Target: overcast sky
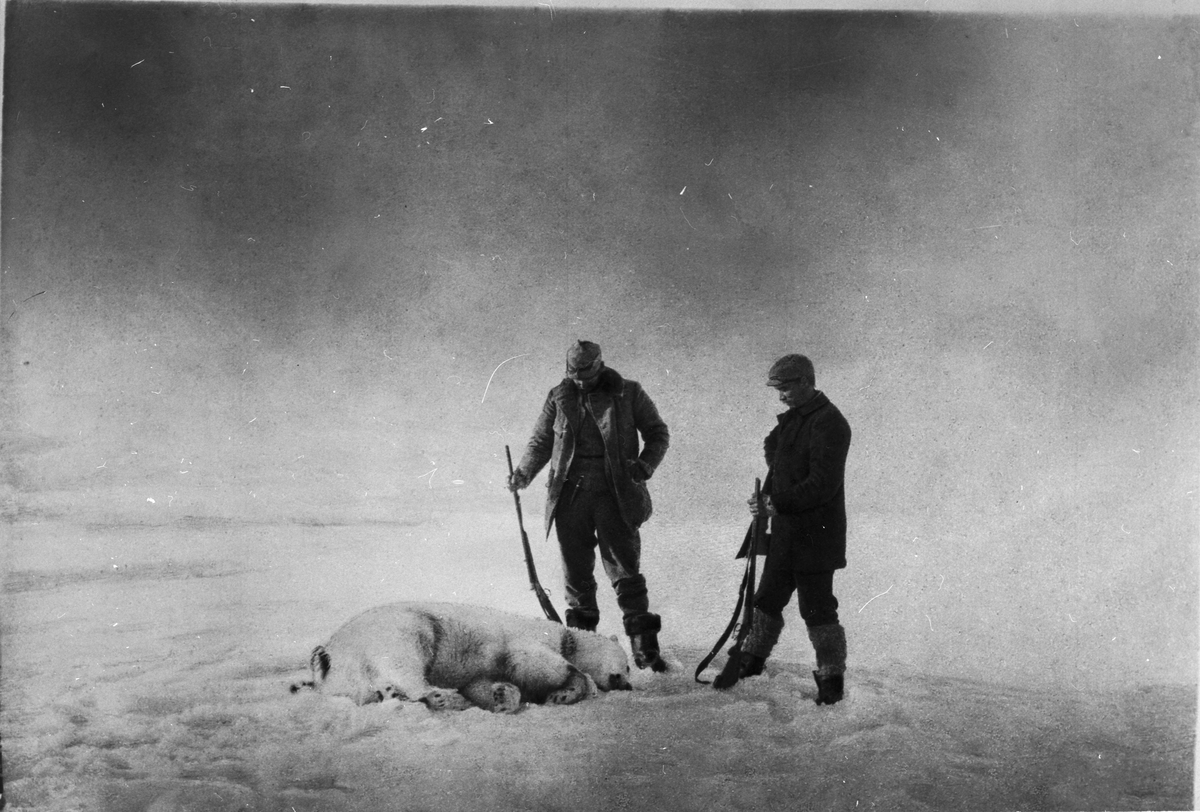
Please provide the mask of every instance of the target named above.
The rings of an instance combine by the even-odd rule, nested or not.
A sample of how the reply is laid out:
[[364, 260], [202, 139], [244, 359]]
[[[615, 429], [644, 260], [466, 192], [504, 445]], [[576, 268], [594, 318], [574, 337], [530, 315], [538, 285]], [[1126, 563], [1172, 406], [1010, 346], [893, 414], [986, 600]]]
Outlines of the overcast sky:
[[[1114, 633], [1157, 670], [1188, 676], [1195, 665], [1196, 318], [1196, 21], [1102, 16], [604, 13], [532, 6], [507, 10], [8, 4], [3, 193], [3, 376], [7, 481], [17, 514], [161, 522], [162, 510], [248, 519], [402, 520], [437, 509], [505, 510], [503, 444], [519, 453], [571, 340], [599, 341], [611, 366], [644, 384], [672, 429], [673, 446], [654, 484], [657, 524], [738, 517], [778, 405], [763, 384], [770, 361], [789, 351], [810, 353], [822, 387], [855, 430], [848, 471], [852, 568], [865, 590], [898, 571], [969, 577], [960, 599], [997, 613], [1015, 641], [1031, 635], [1096, 666], [1132, 650], [1100, 648]], [[1061, 642], [1079, 612], [1102, 618], [1088, 637]]]

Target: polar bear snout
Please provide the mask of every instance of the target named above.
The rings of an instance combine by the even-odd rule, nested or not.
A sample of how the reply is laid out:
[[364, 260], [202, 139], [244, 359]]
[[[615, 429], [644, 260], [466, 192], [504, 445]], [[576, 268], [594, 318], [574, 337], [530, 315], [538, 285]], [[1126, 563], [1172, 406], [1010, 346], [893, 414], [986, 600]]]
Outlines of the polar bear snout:
[[633, 686], [624, 674], [613, 673], [609, 675], [605, 685], [598, 683], [598, 687], [605, 691], [612, 691], [614, 690], [627, 691], [633, 690]]

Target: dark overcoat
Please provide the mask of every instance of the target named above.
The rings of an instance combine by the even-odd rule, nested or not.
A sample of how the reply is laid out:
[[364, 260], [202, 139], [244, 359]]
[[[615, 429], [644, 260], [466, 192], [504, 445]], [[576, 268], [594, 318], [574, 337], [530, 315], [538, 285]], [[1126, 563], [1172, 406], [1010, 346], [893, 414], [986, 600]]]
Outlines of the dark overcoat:
[[[778, 416], [778, 423], [763, 443], [768, 471], [762, 494], [770, 495], [778, 515], [772, 516], [768, 555], [788, 557], [793, 570], [801, 572], [829, 571], [845, 567], [847, 525], [844, 488], [844, 473], [851, 437], [851, 430], [845, 418], [823, 393], [818, 392], [809, 401]], [[748, 537], [737, 557], [744, 557], [749, 541]]]
[[652, 506], [649, 492], [645, 484], [630, 475], [631, 466], [641, 462], [645, 478], [649, 478], [661, 462], [669, 445], [669, 430], [651, 399], [638, 382], [625, 379], [612, 368], [604, 368], [594, 390], [584, 395], [570, 378], [565, 378], [548, 393], [519, 467], [531, 481], [549, 461], [550, 465], [545, 513], [546, 534], [550, 532], [556, 509], [574, 454], [581, 421], [580, 397], [584, 397], [584, 406], [595, 421], [604, 440], [606, 477], [610, 491], [616, 495], [622, 518], [631, 530], [637, 530], [651, 514]]

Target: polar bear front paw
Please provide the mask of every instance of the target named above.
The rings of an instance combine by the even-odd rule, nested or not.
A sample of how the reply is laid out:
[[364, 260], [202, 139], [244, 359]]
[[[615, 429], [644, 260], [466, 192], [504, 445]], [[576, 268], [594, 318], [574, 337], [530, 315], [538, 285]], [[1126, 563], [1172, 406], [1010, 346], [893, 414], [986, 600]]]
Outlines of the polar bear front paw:
[[394, 685], [387, 685], [380, 693], [381, 701], [385, 701], [390, 699], [394, 699], [403, 701], [408, 699], [408, 696], [400, 689]]
[[564, 686], [550, 693], [545, 701], [549, 704], [560, 705], [572, 704], [594, 696], [596, 692], [595, 683], [591, 678], [581, 672], [575, 671], [570, 676]]
[[471, 705], [459, 692], [453, 690], [433, 689], [419, 700], [428, 706], [431, 710], [442, 711], [464, 710]]

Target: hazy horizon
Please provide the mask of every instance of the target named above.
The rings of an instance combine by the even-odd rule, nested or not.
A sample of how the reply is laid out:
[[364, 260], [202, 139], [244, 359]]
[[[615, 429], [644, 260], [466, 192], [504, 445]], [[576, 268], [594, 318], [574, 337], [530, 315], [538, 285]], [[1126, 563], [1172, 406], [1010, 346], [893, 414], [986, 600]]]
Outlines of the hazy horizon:
[[[477, 514], [485, 537], [453, 540], [472, 572], [492, 561], [521, 566], [507, 533], [504, 444], [518, 456], [572, 339], [599, 341], [610, 366], [645, 385], [672, 430], [672, 448], [651, 484], [656, 514], [644, 531], [652, 599], [668, 618], [727, 611], [736, 584], [722, 580], [746, 519], [744, 505], [779, 407], [763, 378], [776, 356], [803, 351], [855, 432], [848, 462], [849, 568], [837, 580], [857, 657], [1011, 680], [1036, 672], [1066, 684], [1196, 682], [1196, 20], [840, 13], [709, 15], [696, 13], [106, 4], [14, 2], [7, 6], [3, 159], [3, 433], [7, 569], [51, 566], [14, 545], [54, 525], [104, 544], [124, 525], [178, 532], [179, 522], [450, 525]], [[225, 555], [255, 566], [279, 552], [229, 538]], [[524, 496], [527, 528], [539, 539], [542, 476]], [[352, 588], [352, 565], [330, 554], [331, 581]], [[396, 537], [401, 554], [421, 561], [430, 541]], [[538, 544], [539, 565], [553, 575], [554, 544]]]

